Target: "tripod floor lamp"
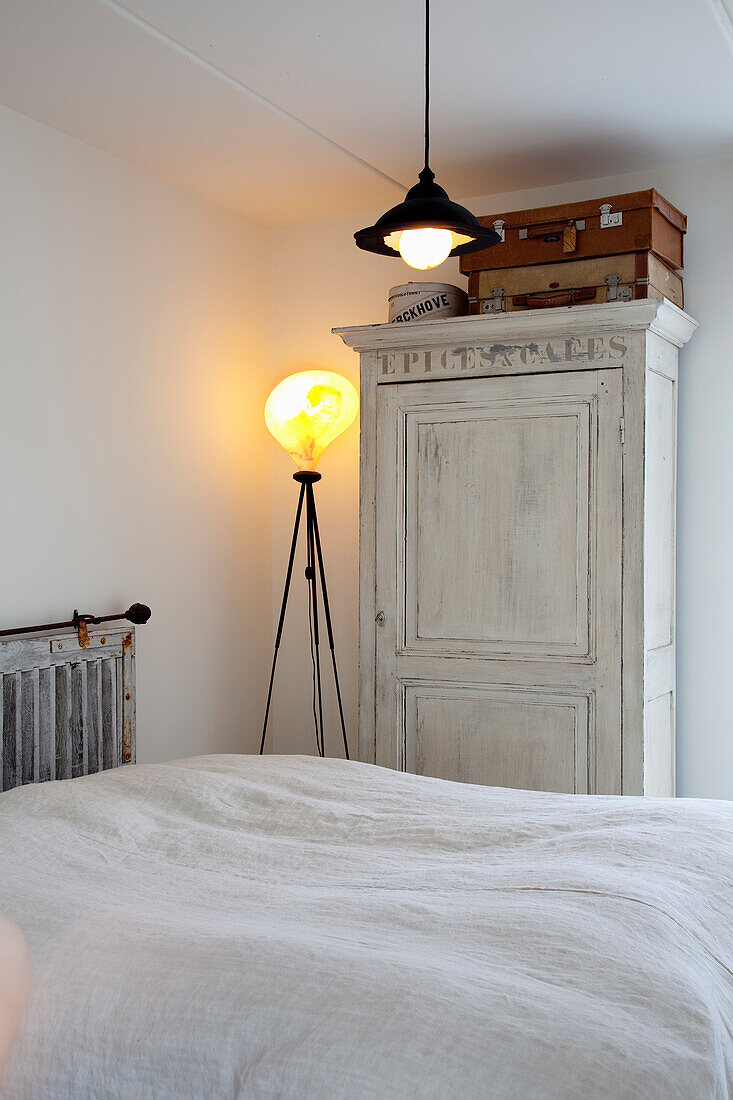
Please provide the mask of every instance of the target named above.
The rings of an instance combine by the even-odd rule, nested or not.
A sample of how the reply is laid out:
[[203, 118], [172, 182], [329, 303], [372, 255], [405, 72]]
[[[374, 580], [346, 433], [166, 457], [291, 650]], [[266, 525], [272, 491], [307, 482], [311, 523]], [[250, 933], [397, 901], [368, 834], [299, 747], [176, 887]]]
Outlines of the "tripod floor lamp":
[[358, 408], [358, 395], [348, 379], [329, 371], [305, 371], [289, 376], [272, 391], [265, 405], [265, 418], [268, 429], [299, 467], [293, 478], [300, 486], [283, 595], [275, 641], [260, 747], [260, 756], [264, 751], [277, 662], [283, 630], [304, 503], [306, 561], [305, 576], [308, 594], [308, 612], [313, 688], [312, 708], [317, 750], [322, 758], [325, 754], [322, 681], [321, 677], [319, 611], [319, 587], [330, 653], [345, 756], [349, 760], [348, 744], [336, 660], [332, 625], [313, 486], [322, 478], [315, 468], [323, 450], [354, 421]]

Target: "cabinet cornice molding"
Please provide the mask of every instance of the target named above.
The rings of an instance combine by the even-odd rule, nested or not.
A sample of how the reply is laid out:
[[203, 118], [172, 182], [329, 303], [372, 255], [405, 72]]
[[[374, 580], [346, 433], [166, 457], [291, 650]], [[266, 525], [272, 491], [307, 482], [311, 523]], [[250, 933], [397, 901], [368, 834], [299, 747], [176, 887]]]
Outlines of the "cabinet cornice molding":
[[348, 346], [360, 352], [385, 349], [467, 345], [471, 346], [509, 341], [530, 341], [535, 338], [565, 335], [570, 331], [575, 336], [634, 330], [647, 330], [655, 333], [678, 348], [685, 345], [698, 327], [698, 322], [666, 299], [646, 299], [637, 301], [515, 312], [492, 316], [484, 315], [405, 323], [389, 323], [333, 328], [332, 333], [340, 336]]

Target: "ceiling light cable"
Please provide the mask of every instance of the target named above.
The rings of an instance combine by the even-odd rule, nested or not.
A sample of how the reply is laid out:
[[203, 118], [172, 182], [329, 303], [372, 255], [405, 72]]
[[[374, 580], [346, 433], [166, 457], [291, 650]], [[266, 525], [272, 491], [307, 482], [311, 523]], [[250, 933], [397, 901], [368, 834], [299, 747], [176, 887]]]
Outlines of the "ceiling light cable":
[[425, 0], [425, 131], [424, 144], [425, 148], [424, 167], [429, 169], [429, 113], [430, 91], [430, 59], [429, 55], [430, 41], [429, 4], [429, 0]]
[[500, 237], [494, 229], [481, 224], [469, 210], [457, 203], [451, 201], [446, 191], [435, 182], [435, 175], [429, 167], [430, 141], [430, 0], [425, 0], [424, 70], [425, 74], [424, 131], [424, 167], [418, 175], [418, 183], [409, 189], [403, 202], [387, 211], [375, 223], [354, 234], [357, 247], [381, 255], [400, 257], [411, 267], [422, 270], [438, 266], [449, 256], [458, 256], [484, 249], [499, 243]]

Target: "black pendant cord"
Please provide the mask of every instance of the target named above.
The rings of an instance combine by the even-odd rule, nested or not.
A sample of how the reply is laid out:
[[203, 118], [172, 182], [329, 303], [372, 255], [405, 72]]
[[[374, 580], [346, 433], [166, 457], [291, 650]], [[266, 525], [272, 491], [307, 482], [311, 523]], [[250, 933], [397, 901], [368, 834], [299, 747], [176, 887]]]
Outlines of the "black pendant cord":
[[425, 8], [424, 72], [425, 80], [424, 119], [424, 167], [418, 174], [418, 182], [408, 190], [403, 201], [385, 212], [374, 224], [356, 232], [353, 236], [358, 247], [368, 252], [397, 258], [401, 256], [398, 235], [406, 231], [433, 227], [447, 230], [453, 234], [450, 256], [462, 256], [496, 245], [501, 239], [494, 229], [481, 224], [471, 211], [450, 199], [446, 191], [435, 182], [435, 175], [429, 165], [430, 151], [430, 0], [424, 0]]
[[424, 167], [429, 169], [429, 115], [430, 93], [430, 73], [429, 62], [430, 32], [429, 9], [429, 0], [425, 0], [425, 133], [424, 144], [425, 148]]
[[305, 500], [306, 556], [305, 576], [308, 587], [308, 617], [312, 674], [312, 709], [317, 750], [320, 757], [325, 757], [325, 747], [320, 649], [319, 604], [317, 586], [320, 581], [324, 617], [329, 645], [344, 748], [345, 759], [350, 759], [346, 731], [342, 698], [336, 662], [333, 632], [313, 486], [313, 481], [319, 479], [321, 475], [305, 473], [294, 476], [301, 483], [276, 637], [260, 746], [260, 756], [264, 753], [277, 662], [284, 624], [304, 503]]

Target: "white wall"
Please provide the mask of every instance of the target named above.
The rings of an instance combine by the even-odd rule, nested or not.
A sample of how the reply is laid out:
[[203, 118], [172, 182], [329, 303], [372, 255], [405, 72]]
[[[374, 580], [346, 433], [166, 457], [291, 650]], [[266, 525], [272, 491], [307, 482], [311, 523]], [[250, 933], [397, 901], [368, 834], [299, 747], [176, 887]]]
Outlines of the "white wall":
[[[733, 157], [639, 173], [472, 200], [469, 204], [478, 215], [619, 193], [653, 186], [689, 215], [685, 273], [686, 309], [701, 321], [701, 328], [681, 356], [679, 443], [678, 680], [678, 790], [681, 795], [733, 798], [733, 731], [728, 686], [733, 674], [733, 588], [728, 577], [733, 554], [733, 515], [730, 484], [733, 456], [733, 356], [731, 352], [731, 256], [733, 252]], [[401, 262], [357, 252], [352, 239], [352, 231], [373, 220], [370, 214], [358, 218], [291, 227], [274, 232], [274, 300], [278, 318], [273, 330], [274, 376], [281, 377], [303, 362], [320, 361], [357, 380], [358, 358], [329, 332], [334, 326], [386, 320], [388, 288], [409, 278], [408, 269]], [[318, 490], [352, 744], [356, 742], [358, 433], [354, 429], [326, 452], [320, 466], [325, 477]], [[277, 747], [279, 751], [312, 751], [313, 738], [308, 719], [309, 669], [306, 658], [303, 604], [289, 623], [282, 680], [293, 694], [277, 709]], [[291, 467], [285, 455], [277, 457], [274, 530], [274, 585], [277, 598], [286, 555], [294, 494], [286, 484]], [[452, 260], [429, 274], [431, 279], [462, 282]]]
[[261, 418], [269, 364], [270, 272], [267, 230], [179, 190], [150, 175], [5, 109], [0, 111], [0, 473], [1, 480], [0, 624], [10, 626], [69, 617], [74, 607], [103, 614], [138, 600], [151, 604], [153, 619], [138, 631], [138, 760], [150, 761], [212, 751], [252, 750], [258, 740], [249, 714], [260, 711], [270, 623], [271, 559], [267, 523], [271, 446]]

